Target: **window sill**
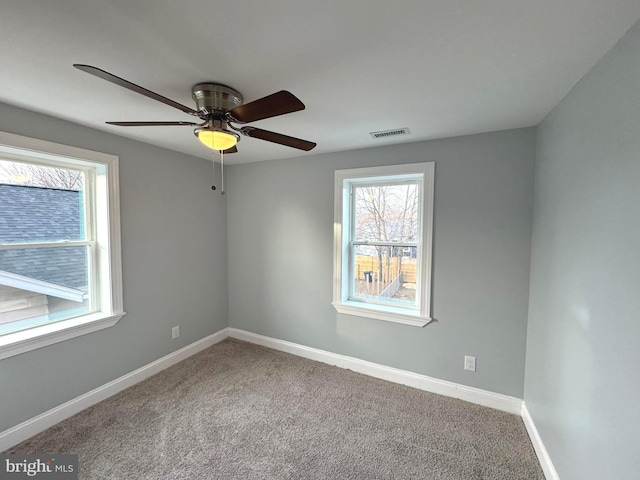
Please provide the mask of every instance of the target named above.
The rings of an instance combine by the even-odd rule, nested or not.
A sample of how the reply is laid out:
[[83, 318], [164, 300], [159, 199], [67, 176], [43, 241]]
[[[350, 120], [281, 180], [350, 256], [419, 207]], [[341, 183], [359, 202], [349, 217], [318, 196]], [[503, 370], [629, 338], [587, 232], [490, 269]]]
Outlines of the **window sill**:
[[5, 335], [0, 338], [0, 360], [46, 346], [113, 326], [124, 316], [125, 312], [108, 315], [99, 312], [53, 323], [34, 328]]
[[355, 302], [346, 302], [338, 303], [334, 302], [333, 305], [338, 312], [344, 314], [369, 318], [397, 323], [419, 327], [424, 327], [433, 320], [431, 318], [418, 315], [411, 315], [400, 309], [391, 307], [363, 307], [362, 304]]

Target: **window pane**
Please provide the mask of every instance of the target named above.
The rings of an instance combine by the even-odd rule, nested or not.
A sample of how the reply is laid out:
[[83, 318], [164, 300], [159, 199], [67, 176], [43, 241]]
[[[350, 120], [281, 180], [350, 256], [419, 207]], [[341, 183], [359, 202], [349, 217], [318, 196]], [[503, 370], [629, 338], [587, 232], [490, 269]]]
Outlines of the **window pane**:
[[52, 242], [68, 240], [86, 240], [84, 217], [84, 173], [76, 170], [0, 160], [0, 243]]
[[353, 190], [355, 203], [354, 209], [355, 240], [364, 241], [418, 242], [418, 219], [419, 189], [417, 184], [376, 185], [372, 186], [355, 186]]
[[88, 258], [90, 246], [76, 246], [66, 247], [62, 246], [51, 248], [33, 248], [0, 250], [0, 335], [68, 318], [89, 312]]
[[408, 307], [418, 307], [416, 296], [416, 281], [417, 248], [413, 247], [404, 248], [391, 245], [381, 246], [355, 245], [352, 250], [352, 269], [353, 274], [351, 294], [351, 299], [374, 303]]

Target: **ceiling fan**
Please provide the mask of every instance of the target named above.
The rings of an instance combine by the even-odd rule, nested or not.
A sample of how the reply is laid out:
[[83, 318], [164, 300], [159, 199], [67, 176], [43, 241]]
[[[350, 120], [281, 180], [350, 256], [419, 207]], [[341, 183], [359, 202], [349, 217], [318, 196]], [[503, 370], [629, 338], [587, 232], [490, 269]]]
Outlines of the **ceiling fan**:
[[192, 86], [192, 96], [197, 106], [195, 110], [103, 70], [96, 67], [82, 64], [73, 64], [75, 68], [180, 110], [185, 113], [199, 118], [201, 123], [178, 121], [151, 121], [105, 122], [110, 125], [125, 126], [196, 126], [194, 133], [203, 144], [212, 149], [227, 153], [237, 153], [236, 143], [241, 139], [239, 134], [306, 151], [313, 149], [317, 143], [250, 126], [235, 127], [232, 123], [245, 124], [305, 109], [305, 105], [290, 92], [283, 90], [243, 105], [243, 96], [234, 89], [225, 85], [214, 83], [200, 83]]

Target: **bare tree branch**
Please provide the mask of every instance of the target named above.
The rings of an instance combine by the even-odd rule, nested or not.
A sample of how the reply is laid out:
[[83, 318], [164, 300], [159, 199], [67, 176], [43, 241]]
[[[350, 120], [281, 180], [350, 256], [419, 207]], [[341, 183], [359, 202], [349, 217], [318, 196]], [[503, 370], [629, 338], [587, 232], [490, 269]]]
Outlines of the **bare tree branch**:
[[68, 190], [84, 190], [84, 176], [82, 171], [65, 168], [61, 168], [17, 162], [5, 160], [0, 160], [0, 183], [23, 185], [53, 188]]
[[389, 245], [380, 246], [358, 247], [360, 251], [368, 251], [377, 257], [377, 278], [384, 282], [391, 281], [391, 263], [392, 257], [400, 257], [398, 264], [398, 271], [402, 264], [401, 259], [404, 253], [399, 247], [394, 247], [392, 243], [401, 242], [412, 242], [417, 240], [417, 218], [419, 190], [416, 184], [400, 184], [394, 185], [355, 186], [354, 190], [355, 202], [355, 231], [357, 239], [389, 243]]

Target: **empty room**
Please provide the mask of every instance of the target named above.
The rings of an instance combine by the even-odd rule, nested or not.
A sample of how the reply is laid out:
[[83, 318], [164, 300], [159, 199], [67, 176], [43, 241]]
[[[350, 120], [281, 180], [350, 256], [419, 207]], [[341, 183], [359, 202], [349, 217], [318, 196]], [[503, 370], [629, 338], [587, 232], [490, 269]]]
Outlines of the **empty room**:
[[0, 479], [283, 479], [622, 480], [640, 478], [640, 252], [640, 4], [639, 0], [331, 1], [103, 0], [0, 0]]

